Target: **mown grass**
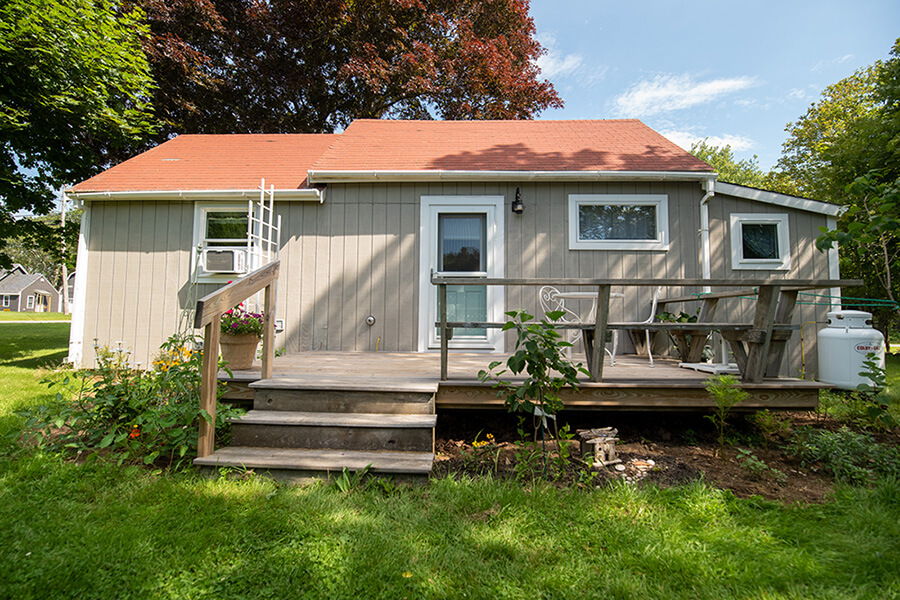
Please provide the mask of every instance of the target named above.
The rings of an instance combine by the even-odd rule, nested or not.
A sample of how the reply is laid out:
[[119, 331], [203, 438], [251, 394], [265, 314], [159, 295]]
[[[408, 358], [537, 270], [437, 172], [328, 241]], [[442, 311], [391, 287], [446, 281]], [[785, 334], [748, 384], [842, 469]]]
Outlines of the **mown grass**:
[[42, 313], [28, 312], [0, 311], [0, 323], [11, 321], [71, 321], [71, 314], [43, 312]]
[[[5, 437], [0, 458], [0, 597], [19, 598], [611, 598], [892, 598], [900, 596], [900, 483], [886, 480], [873, 489], [843, 488], [825, 505], [789, 506], [739, 498], [701, 484], [675, 489], [636, 489], [623, 485], [601, 490], [563, 490], [541, 485], [530, 487], [484, 479], [443, 479], [421, 486], [384, 489], [374, 486], [344, 494], [327, 484], [288, 488], [257, 477], [203, 479], [192, 473], [165, 474], [98, 463], [77, 465]], [[33, 369], [65, 347], [64, 325], [39, 325], [44, 341], [20, 341], [13, 351], [0, 342], [0, 376], [5, 386], [18, 385], [16, 396], [0, 393], [0, 418], [8, 426], [11, 412], [52, 399]]]

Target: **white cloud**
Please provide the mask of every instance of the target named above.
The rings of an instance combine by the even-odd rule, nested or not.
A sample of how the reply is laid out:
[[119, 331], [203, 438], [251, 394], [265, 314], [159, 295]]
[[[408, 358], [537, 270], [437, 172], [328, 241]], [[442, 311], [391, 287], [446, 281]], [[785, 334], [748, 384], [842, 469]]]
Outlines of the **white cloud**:
[[755, 145], [754, 141], [747, 137], [729, 134], [724, 134], [719, 136], [711, 135], [698, 135], [695, 131], [687, 130], [670, 130], [659, 132], [665, 137], [685, 150], [689, 150], [693, 144], [701, 141], [706, 140], [707, 145], [718, 147], [730, 146], [734, 152], [739, 152], [752, 149]]
[[565, 76], [575, 73], [581, 66], [583, 62], [582, 56], [577, 54], [570, 54], [566, 55], [560, 54], [554, 51], [548, 51], [548, 53], [540, 57], [536, 61], [543, 77], [550, 79], [556, 77]]
[[751, 77], [741, 77], [703, 81], [696, 81], [689, 75], [664, 75], [660, 74], [651, 80], [639, 82], [614, 100], [615, 111], [619, 116], [636, 117], [646, 117], [669, 111], [684, 109], [719, 99], [724, 96], [753, 86], [757, 82]]
[[561, 78], [577, 78], [582, 85], [586, 83], [591, 84], [605, 74], [607, 67], [603, 66], [594, 68], [586, 66], [584, 57], [578, 53], [567, 54], [559, 50], [555, 36], [543, 32], [537, 39], [547, 52], [536, 60], [536, 64], [541, 71], [542, 76], [548, 79]]
[[811, 71], [815, 73], [827, 68], [841, 65], [850, 61], [855, 57], [851, 53], [846, 55], [825, 61], [820, 61], [812, 67]]
[[792, 88], [788, 94], [788, 98], [801, 100], [806, 98], [807, 96], [805, 91], [797, 88]]

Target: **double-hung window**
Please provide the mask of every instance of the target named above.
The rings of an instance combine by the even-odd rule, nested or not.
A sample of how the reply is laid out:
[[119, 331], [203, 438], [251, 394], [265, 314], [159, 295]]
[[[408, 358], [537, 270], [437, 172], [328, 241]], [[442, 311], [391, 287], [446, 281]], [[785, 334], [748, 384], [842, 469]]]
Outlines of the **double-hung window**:
[[34, 294], [31, 294], [27, 296], [26, 305], [26, 309], [30, 310], [34, 308], [35, 302], [35, 298]]
[[3, 295], [2, 298], [2, 308], [6, 308], [10, 307], [10, 296], [8, 295]]
[[668, 199], [666, 195], [626, 194], [571, 194], [569, 198], [569, 248], [575, 250], [667, 250], [669, 242], [668, 223]]
[[732, 260], [732, 268], [736, 270], [790, 270], [790, 256], [788, 214], [760, 214], [746, 213], [730, 215], [730, 229]]

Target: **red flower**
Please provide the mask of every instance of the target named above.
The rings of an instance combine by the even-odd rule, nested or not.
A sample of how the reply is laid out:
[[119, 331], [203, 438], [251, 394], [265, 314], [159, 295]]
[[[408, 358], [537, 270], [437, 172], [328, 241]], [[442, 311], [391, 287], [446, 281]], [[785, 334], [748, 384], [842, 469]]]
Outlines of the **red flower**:
[[133, 429], [129, 435], [129, 438], [134, 439], [140, 436], [140, 431], [137, 425], [133, 425]]

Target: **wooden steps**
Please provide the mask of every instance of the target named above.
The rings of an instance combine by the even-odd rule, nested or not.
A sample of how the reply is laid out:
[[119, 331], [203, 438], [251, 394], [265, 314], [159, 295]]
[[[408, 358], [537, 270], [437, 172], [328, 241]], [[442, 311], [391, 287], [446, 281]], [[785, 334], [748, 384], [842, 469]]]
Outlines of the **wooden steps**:
[[427, 476], [434, 461], [435, 396], [438, 386], [437, 379], [363, 376], [334, 378], [311, 376], [281, 377], [253, 382], [253, 409], [243, 416], [232, 420], [231, 446], [217, 450], [210, 456], [196, 459], [195, 464], [206, 467], [238, 467], [263, 470], [279, 478], [300, 478], [341, 473], [345, 467], [353, 472], [370, 466], [370, 472], [395, 475]]
[[328, 450], [289, 449], [279, 448], [226, 447], [218, 450], [209, 457], [195, 459], [194, 463], [201, 466], [257, 469], [275, 472], [290, 472], [299, 477], [336, 473], [340, 474], [345, 466], [350, 471], [362, 470], [368, 465], [373, 473], [413, 475], [427, 476], [430, 472], [434, 458], [434, 453], [414, 452], [368, 452]]

